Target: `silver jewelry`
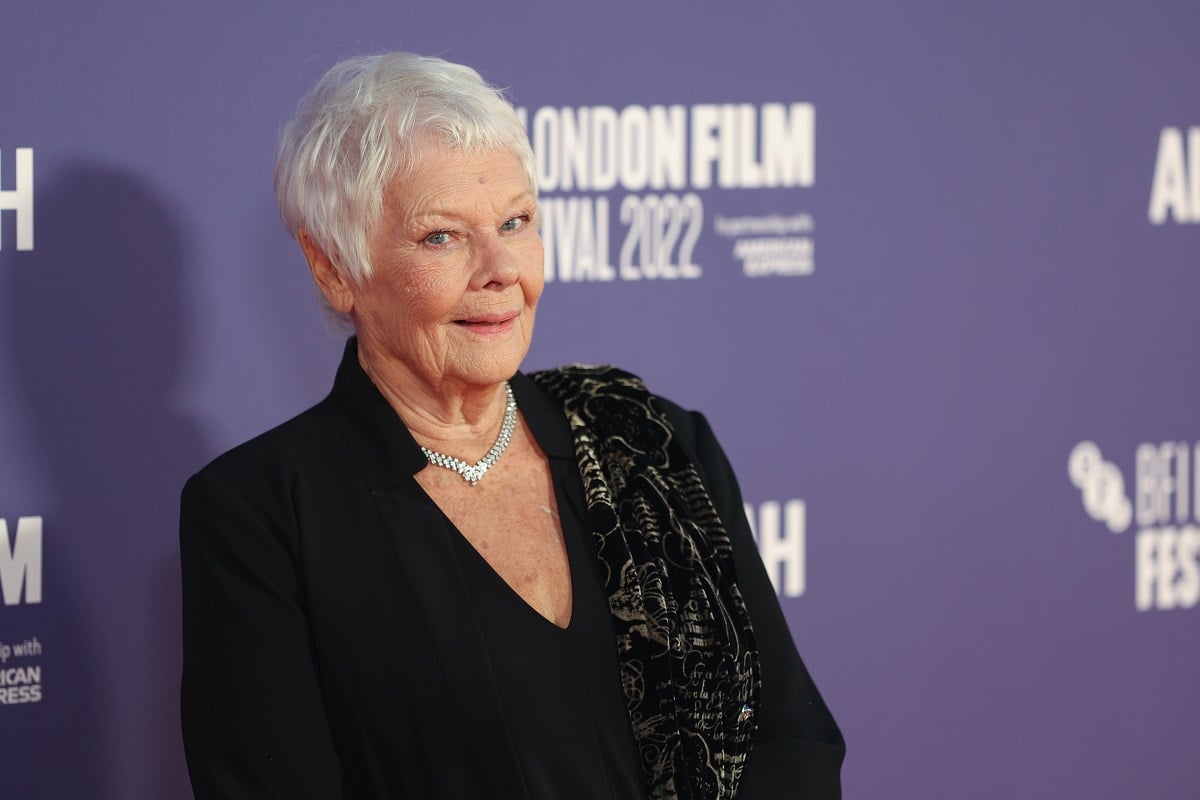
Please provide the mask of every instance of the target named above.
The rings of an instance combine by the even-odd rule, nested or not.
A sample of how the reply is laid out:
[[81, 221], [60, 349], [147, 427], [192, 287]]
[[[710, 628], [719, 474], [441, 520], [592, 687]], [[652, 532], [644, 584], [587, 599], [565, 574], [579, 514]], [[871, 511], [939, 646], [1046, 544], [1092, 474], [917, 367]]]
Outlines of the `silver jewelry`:
[[422, 446], [421, 450], [431, 464], [456, 472], [473, 487], [495, 463], [510, 443], [517, 416], [517, 406], [511, 386], [506, 381], [505, 390], [507, 399], [503, 420], [497, 441], [483, 458], [473, 466], [460, 459], [434, 451]]

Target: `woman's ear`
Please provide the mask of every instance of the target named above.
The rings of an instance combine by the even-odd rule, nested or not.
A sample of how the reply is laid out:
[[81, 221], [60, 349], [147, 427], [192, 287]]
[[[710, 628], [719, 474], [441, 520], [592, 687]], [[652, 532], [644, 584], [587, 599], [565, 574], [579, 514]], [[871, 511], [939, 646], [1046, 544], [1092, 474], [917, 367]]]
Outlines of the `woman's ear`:
[[328, 303], [334, 310], [343, 314], [350, 314], [354, 307], [354, 297], [350, 283], [333, 264], [329, 256], [313, 239], [306, 228], [300, 228], [298, 239], [307, 261], [313, 278]]

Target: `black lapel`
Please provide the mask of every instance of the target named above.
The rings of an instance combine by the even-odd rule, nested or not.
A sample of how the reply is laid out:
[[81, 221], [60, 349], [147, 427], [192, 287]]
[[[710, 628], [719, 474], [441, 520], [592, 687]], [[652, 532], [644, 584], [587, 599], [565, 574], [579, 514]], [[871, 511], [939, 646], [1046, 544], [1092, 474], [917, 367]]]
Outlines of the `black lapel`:
[[487, 644], [453, 548], [449, 521], [431, 502], [415, 480], [410, 479], [393, 489], [376, 493], [375, 499], [401, 572], [410, 587], [429, 642], [453, 695], [447, 704], [447, 713], [457, 715], [507, 798], [526, 798], [528, 794], [518, 767]]
[[454, 696], [447, 698], [446, 712], [461, 719], [466, 738], [473, 741], [505, 797], [515, 800], [528, 797], [513, 748], [486, 642], [453, 548], [450, 524], [413, 478], [428, 462], [398, 416], [358, 364], [355, 340], [348, 342], [333, 390], [324, 403], [338, 417], [347, 442], [368, 483], [400, 573], [408, 585], [425, 629], [432, 657], [436, 659]]

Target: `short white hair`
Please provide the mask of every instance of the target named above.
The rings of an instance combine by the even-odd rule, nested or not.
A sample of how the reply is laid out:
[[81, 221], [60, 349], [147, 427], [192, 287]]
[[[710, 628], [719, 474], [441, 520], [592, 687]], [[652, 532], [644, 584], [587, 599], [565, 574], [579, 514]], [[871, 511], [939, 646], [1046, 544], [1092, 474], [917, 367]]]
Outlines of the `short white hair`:
[[275, 163], [274, 186], [283, 221], [291, 234], [298, 239], [303, 229], [345, 277], [359, 283], [372, 275], [368, 244], [381, 219], [384, 190], [389, 183], [410, 173], [421, 156], [421, 145], [430, 142], [471, 154], [501, 150], [517, 155], [536, 194], [536, 162], [529, 140], [517, 114], [501, 90], [486, 83], [474, 69], [437, 58], [396, 52], [348, 58], [334, 65], [299, 103], [295, 116], [283, 127]]

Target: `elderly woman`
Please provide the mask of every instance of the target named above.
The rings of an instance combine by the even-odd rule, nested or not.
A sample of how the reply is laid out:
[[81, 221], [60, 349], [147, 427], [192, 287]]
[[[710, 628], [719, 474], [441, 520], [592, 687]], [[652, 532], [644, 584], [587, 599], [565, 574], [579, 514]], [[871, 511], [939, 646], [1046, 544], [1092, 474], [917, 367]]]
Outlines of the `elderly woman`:
[[185, 666], [182, 691], [184, 740], [196, 798], [378, 798], [832, 798], [840, 796], [841, 737], [798, 656], [748, 529], [736, 481], [704, 418], [648, 393], [639, 379], [614, 369], [573, 367], [527, 375], [517, 372], [528, 349], [543, 279], [534, 157], [513, 107], [470, 68], [404, 53], [346, 60], [325, 75], [284, 131], [275, 170], [278, 200], [325, 302], [354, 327], [329, 397], [305, 413], [217, 459], [187, 482], [182, 505]]

